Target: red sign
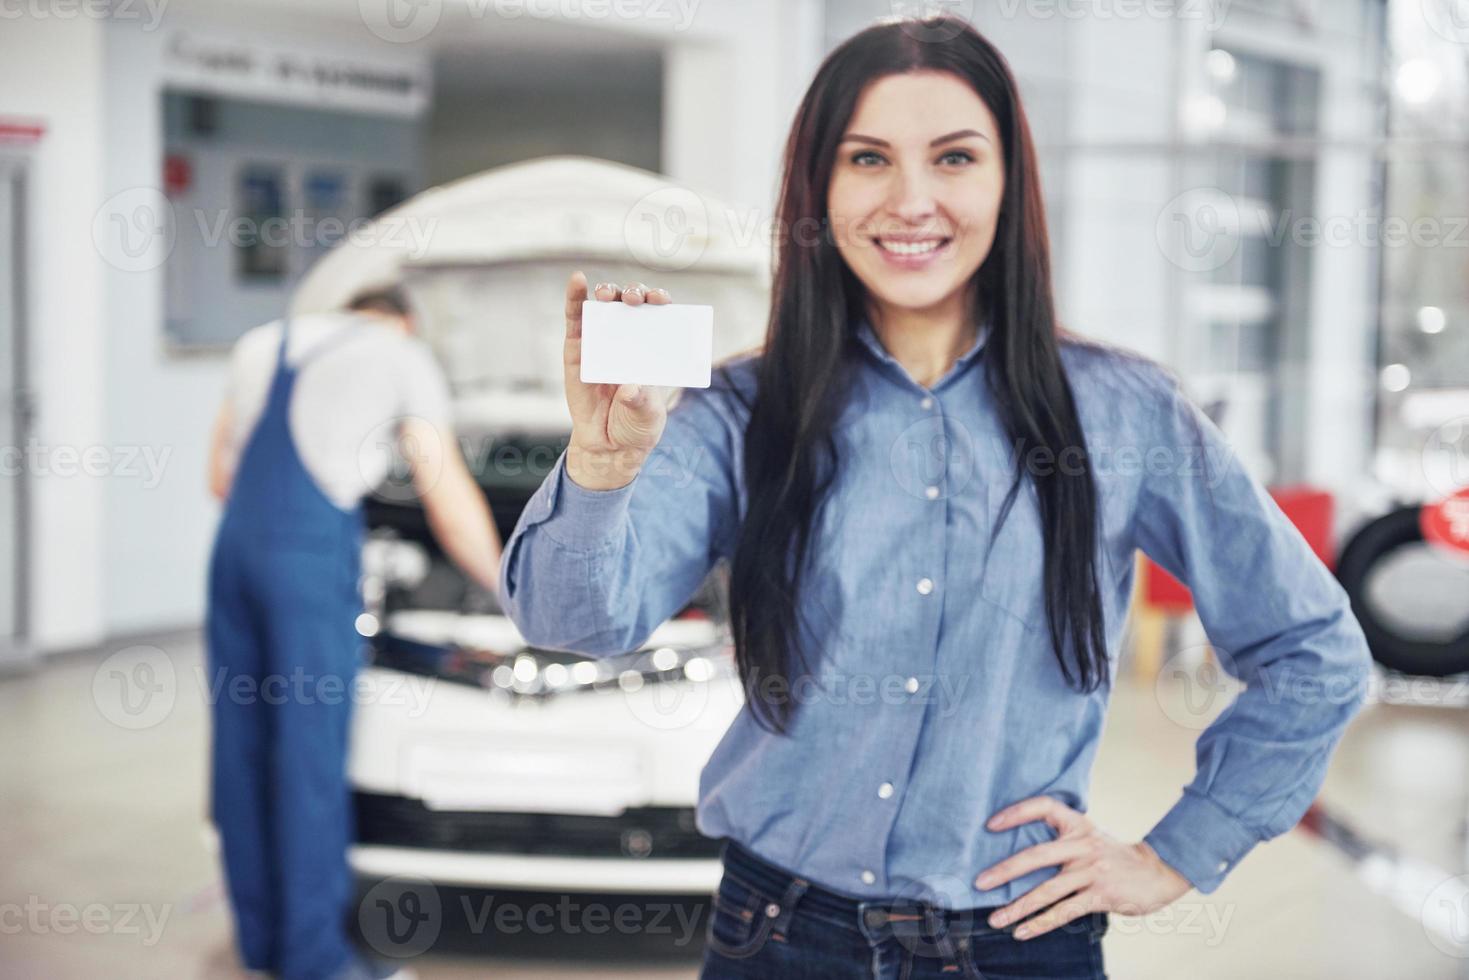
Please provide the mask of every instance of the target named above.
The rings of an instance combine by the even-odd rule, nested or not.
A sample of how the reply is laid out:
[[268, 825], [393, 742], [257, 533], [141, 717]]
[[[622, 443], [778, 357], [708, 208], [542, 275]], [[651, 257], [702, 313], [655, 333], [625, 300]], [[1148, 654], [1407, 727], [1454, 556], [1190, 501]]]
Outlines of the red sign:
[[1465, 487], [1445, 499], [1423, 506], [1420, 512], [1420, 526], [1425, 540], [1449, 552], [1462, 559], [1469, 560], [1469, 487]]
[[0, 143], [13, 144], [30, 144], [38, 142], [45, 133], [45, 125], [37, 121], [4, 117], [0, 117]]
[[181, 154], [168, 154], [164, 161], [164, 185], [165, 193], [171, 197], [179, 196], [188, 190], [192, 182], [192, 168], [189, 158]]

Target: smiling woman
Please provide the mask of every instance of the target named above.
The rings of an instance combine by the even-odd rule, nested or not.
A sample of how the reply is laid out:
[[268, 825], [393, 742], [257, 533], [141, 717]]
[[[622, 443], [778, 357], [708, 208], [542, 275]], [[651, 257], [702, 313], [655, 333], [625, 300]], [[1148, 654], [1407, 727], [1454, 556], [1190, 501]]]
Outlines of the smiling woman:
[[[1254, 845], [1293, 826], [1320, 788], [1330, 751], [1365, 695], [1367, 648], [1341, 589], [1212, 424], [1156, 363], [1070, 334], [1057, 324], [1036, 159], [1013, 77], [999, 52], [962, 20], [888, 21], [858, 33], [827, 56], [800, 105], [786, 146], [772, 303], [763, 350], [721, 364], [709, 389], [688, 389], [673, 410], [635, 386], [589, 385], [579, 381], [584, 276], [575, 273], [566, 290], [565, 372], [573, 430], [568, 450], [526, 507], [501, 560], [502, 606], [532, 644], [605, 656], [636, 648], [695, 591], [715, 561], [729, 560], [731, 619], [745, 702], [701, 773], [696, 829], [723, 842], [724, 869], [707, 935], [703, 977], [1104, 977], [1100, 941], [1112, 914], [1148, 914], [1195, 887], [1209, 893]], [[1141, 842], [1115, 840], [1086, 815], [1089, 778], [1107, 705], [1139, 548], [1188, 584], [1223, 667], [1247, 683], [1234, 706], [1197, 738], [1198, 776]], [[590, 292], [598, 302], [672, 303], [667, 289], [602, 282]], [[1330, 702], [1279, 696], [1281, 690], [1347, 691]], [[1147, 468], [1110, 462], [1130, 450]]]

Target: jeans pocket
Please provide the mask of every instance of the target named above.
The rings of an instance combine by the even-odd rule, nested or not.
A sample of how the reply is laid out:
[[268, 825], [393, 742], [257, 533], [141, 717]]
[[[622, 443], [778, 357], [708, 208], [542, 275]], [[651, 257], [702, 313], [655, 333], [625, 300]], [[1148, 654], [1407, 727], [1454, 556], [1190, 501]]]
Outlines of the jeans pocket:
[[764, 946], [774, 926], [770, 909], [779, 909], [774, 899], [753, 888], [726, 872], [721, 880], [712, 902], [709, 924], [706, 933], [706, 942], [713, 951], [730, 958], [746, 958], [754, 955]]

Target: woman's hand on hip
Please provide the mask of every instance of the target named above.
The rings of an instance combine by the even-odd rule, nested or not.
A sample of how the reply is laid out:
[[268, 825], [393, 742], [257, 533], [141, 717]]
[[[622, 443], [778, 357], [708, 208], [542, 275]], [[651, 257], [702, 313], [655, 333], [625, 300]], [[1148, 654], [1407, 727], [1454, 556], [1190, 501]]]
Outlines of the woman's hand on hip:
[[1082, 916], [1102, 911], [1141, 916], [1169, 904], [1189, 891], [1192, 884], [1158, 856], [1148, 844], [1120, 842], [1101, 830], [1084, 814], [1049, 796], [1035, 796], [1007, 807], [992, 816], [986, 827], [996, 832], [1035, 820], [1044, 820], [1059, 833], [1056, 839], [1028, 847], [984, 871], [975, 882], [977, 888], [990, 889], [1042, 867], [1060, 866], [1057, 874], [992, 914], [988, 921], [992, 927], [1003, 927], [1040, 912], [1015, 930], [1015, 938], [1026, 939], [1041, 935]]
[[661, 437], [667, 417], [666, 391], [645, 386], [585, 383], [580, 379], [582, 323], [582, 303], [588, 299], [632, 305], [672, 303], [671, 296], [666, 289], [646, 287], [643, 283], [599, 283], [589, 293], [585, 276], [580, 270], [571, 275], [566, 289], [564, 363], [566, 397], [572, 420], [572, 432], [568, 448], [567, 471], [576, 484], [588, 489], [611, 490], [630, 484]]

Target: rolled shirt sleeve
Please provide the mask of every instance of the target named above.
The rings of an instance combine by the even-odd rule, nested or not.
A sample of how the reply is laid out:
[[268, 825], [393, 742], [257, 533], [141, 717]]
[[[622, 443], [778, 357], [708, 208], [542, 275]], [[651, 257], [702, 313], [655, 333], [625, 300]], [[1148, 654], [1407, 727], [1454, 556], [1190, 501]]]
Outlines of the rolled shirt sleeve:
[[1221, 667], [1246, 685], [1234, 702], [1199, 735], [1196, 745], [1197, 773], [1178, 801], [1143, 839], [1201, 893], [1211, 893], [1254, 845], [1295, 827], [1321, 788], [1332, 751], [1364, 699], [1370, 675], [1370, 651], [1344, 591], [1261, 484], [1249, 475], [1217, 426], [1190, 401], [1171, 378], [1164, 378], [1149, 453], [1163, 450], [1145, 470], [1138, 498], [1137, 545], [1152, 559], [1190, 588], [1196, 609]]
[[577, 485], [567, 473], [565, 452], [527, 504], [502, 552], [500, 604], [530, 643], [547, 648], [605, 657], [639, 648], [658, 625], [682, 608], [692, 597], [717, 560], [732, 553], [737, 524], [733, 466], [735, 441], [728, 386], [717, 384], [708, 389], [685, 389], [670, 411], [663, 436], [631, 483], [611, 491], [590, 490]]

